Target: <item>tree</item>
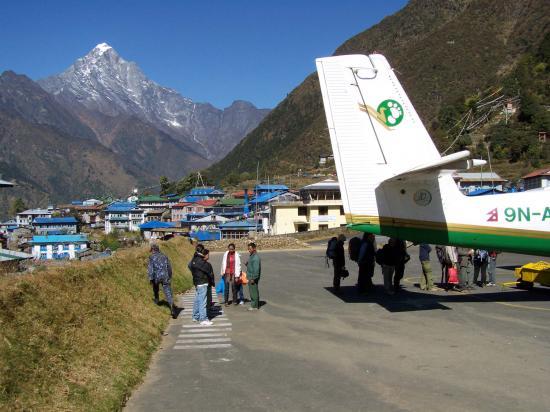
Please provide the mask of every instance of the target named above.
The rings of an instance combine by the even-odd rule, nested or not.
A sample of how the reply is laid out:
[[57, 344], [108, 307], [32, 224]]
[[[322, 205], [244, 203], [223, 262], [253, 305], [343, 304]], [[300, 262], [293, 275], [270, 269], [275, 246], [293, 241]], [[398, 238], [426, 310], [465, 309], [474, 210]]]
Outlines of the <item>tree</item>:
[[236, 173], [236, 172], [232, 172], [224, 179], [226, 184], [233, 186], [235, 186], [239, 184], [240, 183], [239, 178], [239, 174]]
[[161, 176], [159, 180], [160, 186], [160, 193], [161, 195], [165, 195], [169, 193], [171, 188], [172, 188], [172, 185], [169, 180], [166, 176]]
[[180, 179], [176, 184], [175, 190], [177, 194], [182, 194], [188, 191], [192, 188], [194, 187], [196, 178], [194, 174], [190, 174], [184, 178]]
[[240, 181], [243, 182], [251, 179], [251, 174], [245, 171], [240, 174]]
[[10, 213], [13, 217], [14, 216], [21, 212], [25, 211], [27, 208], [22, 198], [18, 198], [13, 201], [13, 202], [10, 209]]

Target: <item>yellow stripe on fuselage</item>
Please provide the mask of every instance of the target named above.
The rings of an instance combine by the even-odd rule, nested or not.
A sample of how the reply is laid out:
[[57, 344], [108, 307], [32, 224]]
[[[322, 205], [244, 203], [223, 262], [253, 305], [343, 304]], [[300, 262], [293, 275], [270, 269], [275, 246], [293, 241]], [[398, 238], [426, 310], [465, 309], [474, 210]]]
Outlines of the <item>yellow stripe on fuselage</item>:
[[430, 221], [378, 216], [359, 215], [351, 214], [346, 214], [346, 220], [348, 224], [367, 224], [383, 226], [403, 227], [428, 229], [446, 231], [463, 232], [484, 234], [500, 236], [510, 236], [546, 239], [550, 238], [549, 232], [545, 231], [532, 230], [512, 228], [505, 228], [488, 226], [472, 225], [454, 223]]

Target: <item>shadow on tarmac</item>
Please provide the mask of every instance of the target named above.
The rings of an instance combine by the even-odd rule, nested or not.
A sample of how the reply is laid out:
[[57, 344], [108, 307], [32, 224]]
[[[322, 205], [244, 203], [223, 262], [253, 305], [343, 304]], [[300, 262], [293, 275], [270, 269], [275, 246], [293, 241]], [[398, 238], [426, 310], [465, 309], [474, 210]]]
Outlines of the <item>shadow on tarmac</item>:
[[453, 310], [443, 303], [478, 302], [520, 303], [531, 302], [545, 302], [550, 301], [550, 289], [535, 289], [530, 291], [526, 291], [517, 289], [510, 289], [505, 291], [483, 292], [479, 289], [469, 292], [445, 292], [427, 293], [420, 290], [410, 291], [402, 288], [399, 292], [392, 296], [386, 294], [382, 286], [376, 285], [374, 291], [368, 294], [358, 294], [356, 286], [341, 286], [337, 293], [332, 287], [325, 287], [326, 290], [346, 303], [376, 303], [390, 312], [402, 312], [432, 310]]

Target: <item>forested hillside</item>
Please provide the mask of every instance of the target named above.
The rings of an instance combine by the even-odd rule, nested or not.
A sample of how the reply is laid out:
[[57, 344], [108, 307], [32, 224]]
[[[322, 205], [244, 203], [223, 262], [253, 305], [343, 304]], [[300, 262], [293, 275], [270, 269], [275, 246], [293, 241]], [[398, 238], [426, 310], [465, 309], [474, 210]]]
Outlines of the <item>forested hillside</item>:
[[[469, 109], [475, 109], [476, 103], [495, 92], [502, 101], [518, 96], [516, 103], [520, 109], [503, 126], [499, 120], [498, 111], [494, 111], [470, 132], [483, 134], [475, 140], [471, 136], [461, 137], [450, 153], [466, 146], [483, 151], [485, 139], [493, 144], [498, 165], [506, 166], [522, 161], [522, 168], [513, 167], [516, 172], [548, 162], [548, 150], [538, 144], [538, 128], [547, 128], [548, 88], [548, 38], [550, 15], [550, 3], [544, 0], [519, 1], [507, 0], [496, 2], [488, 0], [412, 0], [405, 8], [349, 40], [336, 50], [334, 54], [367, 53], [379, 52], [386, 56], [394, 68], [405, 89], [441, 151], [449, 147], [460, 131], [455, 126]], [[225, 158], [207, 170], [207, 175], [217, 181], [246, 172], [255, 174], [258, 161], [261, 175], [287, 173], [316, 166], [319, 155], [331, 152], [317, 77], [314, 73], [295, 89]]]

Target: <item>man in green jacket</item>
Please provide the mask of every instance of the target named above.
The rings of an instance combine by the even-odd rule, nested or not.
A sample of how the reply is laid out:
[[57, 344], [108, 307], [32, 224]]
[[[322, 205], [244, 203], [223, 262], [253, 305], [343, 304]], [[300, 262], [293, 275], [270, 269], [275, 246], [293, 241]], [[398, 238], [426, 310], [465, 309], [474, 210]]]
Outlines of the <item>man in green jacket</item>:
[[258, 310], [260, 306], [259, 294], [258, 285], [261, 275], [261, 262], [260, 258], [257, 253], [256, 248], [256, 244], [252, 242], [248, 244], [248, 249], [250, 256], [247, 265], [247, 276], [249, 287], [249, 291], [251, 302], [251, 307], [247, 310], [253, 311]]

